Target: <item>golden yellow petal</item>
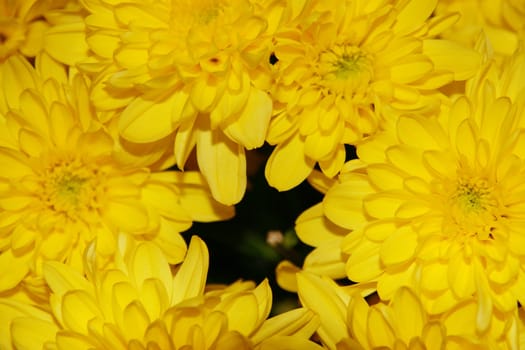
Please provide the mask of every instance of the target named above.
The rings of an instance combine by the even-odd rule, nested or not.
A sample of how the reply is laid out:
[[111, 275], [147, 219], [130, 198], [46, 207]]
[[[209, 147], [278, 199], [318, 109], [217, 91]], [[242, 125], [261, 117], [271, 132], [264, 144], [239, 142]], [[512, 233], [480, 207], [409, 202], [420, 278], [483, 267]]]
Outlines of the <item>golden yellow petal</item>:
[[274, 187], [280, 191], [286, 191], [298, 185], [310, 174], [314, 167], [315, 161], [304, 155], [304, 143], [299, 135], [295, 135], [294, 137], [285, 142], [278, 145], [271, 154], [266, 164], [265, 171], [265, 176], [270, 186]]
[[87, 57], [89, 48], [85, 39], [85, 25], [82, 21], [66, 23], [62, 23], [54, 26], [49, 29], [44, 36], [44, 42], [43, 46], [48, 54], [59, 61], [73, 67], [74, 65]]
[[423, 41], [423, 52], [431, 59], [434, 64], [434, 69], [438, 71], [444, 70], [454, 72], [454, 80], [462, 80], [470, 78], [479, 70], [481, 63], [481, 57], [479, 53], [458, 43], [441, 39], [427, 39]]
[[174, 128], [173, 122], [174, 118], [173, 114], [176, 110], [181, 108], [180, 104], [186, 103], [186, 97], [181, 93], [169, 93], [168, 97], [164, 96], [154, 100], [150, 100], [140, 97], [135, 98], [126, 108], [122, 113], [119, 120], [119, 126], [120, 134], [127, 140], [140, 143], [153, 142], [161, 139], [173, 132]]
[[93, 349], [94, 345], [91, 338], [86, 335], [79, 334], [75, 332], [67, 331], [58, 332], [56, 336], [56, 345], [59, 350], [65, 349], [78, 350], [86, 350]]
[[103, 215], [108, 221], [108, 222], [126, 232], [132, 233], [146, 230], [148, 227], [148, 216], [147, 211], [144, 207], [143, 203], [133, 200], [125, 200], [113, 199], [112, 201], [108, 202], [104, 209]]
[[297, 283], [296, 274], [302, 270], [289, 261], [283, 259], [276, 268], [276, 278], [278, 285], [286, 291], [295, 292], [297, 291]]
[[323, 204], [320, 203], [310, 208], [305, 211], [297, 218], [295, 228], [297, 234], [301, 241], [312, 246], [317, 247], [334, 239], [339, 238], [348, 233], [348, 230], [338, 226], [333, 223], [324, 216]]
[[327, 276], [334, 279], [344, 278], [345, 274], [345, 262], [341, 250], [341, 245], [342, 239], [338, 238], [327, 242], [310, 252], [305, 259], [303, 267], [304, 270], [319, 275]]
[[32, 260], [32, 252], [27, 253], [20, 255], [15, 255], [11, 249], [7, 249], [0, 253], [0, 291], [5, 291], [16, 287], [30, 271], [30, 260]]
[[380, 250], [381, 262], [386, 266], [394, 266], [406, 262], [412, 258], [416, 252], [416, 249], [418, 245], [418, 235], [413, 229], [408, 226], [402, 226], [391, 234], [383, 243]]
[[94, 318], [101, 318], [103, 317], [99, 309], [98, 304], [94, 296], [83, 290], [70, 290], [63, 295], [62, 302], [61, 315], [64, 326], [68, 329], [81, 334], [87, 334], [88, 326], [89, 321]]
[[266, 137], [272, 111], [272, 101], [267, 93], [254, 88], [252, 88], [245, 105], [236, 118], [237, 119], [222, 130], [232, 139], [241, 144], [247, 149], [253, 149], [262, 146]]
[[246, 187], [246, 158], [244, 148], [227, 137], [219, 130], [203, 130], [199, 132], [197, 143], [197, 158], [200, 170], [206, 179], [209, 185], [214, 198], [218, 201], [226, 205], [230, 205], [238, 203], [243, 197]]
[[298, 308], [277, 315], [265, 321], [259, 329], [250, 337], [254, 344], [256, 345], [268, 339], [280, 336], [296, 335], [307, 340], [320, 325], [319, 317], [312, 311], [305, 308]]
[[6, 111], [7, 107], [16, 109], [20, 107], [20, 96], [23, 91], [28, 88], [34, 88], [36, 85], [36, 77], [30, 64], [22, 55], [11, 55], [0, 67], [0, 78], [2, 86], [2, 89], [5, 101], [0, 101], [0, 105], [2, 108], [2, 112]]
[[185, 208], [194, 221], [208, 222], [212, 221], [223, 220], [233, 217], [235, 208], [232, 206], [226, 206], [219, 203], [212, 197], [203, 176], [199, 172], [186, 171], [184, 172], [173, 172], [175, 182], [178, 186], [180, 193], [179, 199], [182, 207]]
[[364, 174], [351, 173], [346, 176], [344, 181], [333, 186], [327, 193], [323, 201], [325, 214], [328, 218], [339, 226], [349, 229], [354, 229], [361, 226], [367, 221], [363, 209], [363, 200], [369, 193], [373, 193], [373, 188]]
[[427, 315], [421, 304], [419, 297], [410, 289], [402, 286], [396, 293], [390, 304], [390, 308], [395, 319], [395, 324], [399, 325], [396, 336], [404, 341], [405, 344], [410, 343], [411, 339], [420, 337], [422, 333], [423, 329], [427, 322]]
[[396, 16], [396, 24], [393, 26], [393, 30], [398, 33], [408, 33], [416, 29], [424, 23], [433, 12], [438, 2], [437, 0], [425, 1], [412, 0], [404, 2], [402, 7], [400, 6], [399, 12]]
[[172, 274], [168, 263], [161, 251], [159, 247], [149, 242], [141, 242], [134, 250], [129, 264], [130, 276], [137, 287], [140, 291], [144, 282], [149, 279], [157, 279], [163, 284], [168, 294], [171, 294], [172, 282]]
[[255, 349], [260, 350], [293, 350], [297, 349], [306, 350], [322, 350], [323, 348], [319, 345], [303, 337], [295, 337], [279, 336], [275, 336], [264, 341]]
[[380, 245], [366, 240], [363, 241], [358, 248], [352, 251], [346, 265], [346, 271], [349, 279], [356, 282], [363, 282], [375, 280], [377, 278], [382, 274], [383, 270], [380, 261], [380, 253], [379, 255]]
[[347, 327], [345, 322], [346, 318], [346, 306], [333, 289], [337, 287], [334, 282], [319, 277], [315, 275], [303, 272], [297, 275], [299, 299], [304, 306], [316, 312], [320, 316], [321, 325], [318, 332], [324, 343], [330, 348], [334, 348], [336, 343], [348, 337]]
[[[25, 349], [29, 350], [34, 349], [43, 349], [45, 344], [55, 340], [55, 334], [57, 333], [58, 329], [57, 325], [51, 320], [45, 320], [34, 317], [34, 311], [32, 311], [30, 317], [19, 317], [12, 321], [11, 328], [11, 334], [13, 345], [15, 349]], [[8, 349], [12, 347], [10, 346], [4, 349]]]
[[373, 347], [381, 347], [383, 346], [388, 348], [392, 347], [396, 338], [392, 327], [381, 311], [375, 307], [370, 307], [368, 314], [367, 326], [369, 330], [368, 333], [370, 345]]
[[141, 303], [136, 300], [125, 307], [123, 314], [123, 332], [124, 337], [128, 339], [132, 339], [145, 334], [148, 327], [151, 321], [146, 311]]
[[192, 236], [186, 257], [173, 279], [173, 287], [171, 299], [172, 301], [172, 305], [175, 305], [183, 300], [202, 295], [206, 281], [209, 261], [209, 257], [207, 248], [204, 242], [196, 236]]

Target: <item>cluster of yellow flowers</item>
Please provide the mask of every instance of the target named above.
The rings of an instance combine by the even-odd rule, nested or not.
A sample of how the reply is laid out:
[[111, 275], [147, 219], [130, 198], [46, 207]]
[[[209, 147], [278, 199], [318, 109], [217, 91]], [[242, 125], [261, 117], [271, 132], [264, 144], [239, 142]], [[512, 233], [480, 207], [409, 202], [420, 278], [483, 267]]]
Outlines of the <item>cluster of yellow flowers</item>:
[[[134, 349], [213, 350], [242, 349], [525, 349], [525, 202], [525, 1], [515, 0], [0, 0], [0, 333], [0, 349]], [[296, 293], [302, 306], [270, 317], [273, 296], [267, 279], [258, 285], [241, 280], [229, 285], [207, 284], [208, 250], [201, 238], [181, 236], [193, 223], [227, 220], [235, 215], [234, 205], [241, 201], [247, 188], [247, 152], [267, 143], [273, 147], [264, 169], [269, 185], [284, 192], [306, 181], [324, 194], [323, 201], [300, 214], [295, 227], [300, 240], [314, 248], [300, 267], [283, 260], [275, 270], [280, 287]]]

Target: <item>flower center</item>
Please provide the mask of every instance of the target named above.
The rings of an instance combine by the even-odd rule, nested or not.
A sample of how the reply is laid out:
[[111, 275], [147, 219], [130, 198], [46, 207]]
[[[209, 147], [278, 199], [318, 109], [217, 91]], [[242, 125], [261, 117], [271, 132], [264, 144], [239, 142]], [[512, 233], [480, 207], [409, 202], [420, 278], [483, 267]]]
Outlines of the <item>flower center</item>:
[[461, 233], [469, 236], [474, 235], [483, 240], [491, 237], [491, 233], [499, 216], [497, 213], [498, 202], [494, 194], [495, 190], [486, 180], [477, 178], [469, 179], [460, 179], [457, 183], [448, 203], [451, 211], [452, 219]]
[[99, 172], [94, 166], [86, 164], [78, 159], [67, 159], [54, 162], [47, 167], [42, 174], [42, 182], [43, 194], [42, 199], [46, 206], [54, 212], [63, 214], [72, 219], [76, 219], [85, 218], [85, 212], [96, 211], [100, 204], [99, 194], [101, 190], [101, 177]]
[[321, 79], [320, 84], [335, 93], [340, 93], [352, 96], [358, 94], [365, 94], [368, 89], [369, 84], [373, 77], [373, 69], [371, 56], [356, 46], [346, 45], [333, 46], [328, 50], [321, 52], [318, 61], [317, 72]]

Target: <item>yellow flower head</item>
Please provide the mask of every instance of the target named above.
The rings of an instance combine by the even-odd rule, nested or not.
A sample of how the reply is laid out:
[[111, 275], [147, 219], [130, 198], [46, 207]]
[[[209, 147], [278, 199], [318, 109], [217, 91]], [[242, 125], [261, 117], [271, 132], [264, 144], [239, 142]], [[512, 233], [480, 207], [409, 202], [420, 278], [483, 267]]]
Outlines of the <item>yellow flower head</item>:
[[506, 314], [500, 313], [494, 318], [493, 326], [488, 332], [478, 332], [475, 327], [476, 319], [477, 301], [473, 298], [466, 299], [456, 305], [447, 313], [439, 315], [430, 315], [424, 309], [416, 293], [410, 288], [402, 287], [395, 293], [388, 304], [380, 302], [370, 306], [353, 287], [340, 287], [331, 280], [303, 272], [298, 275], [299, 297], [303, 305], [319, 314], [321, 325], [317, 332], [327, 349], [347, 350], [392, 349], [398, 350], [469, 349], [519, 349], [519, 334], [523, 329], [523, 321], [518, 318], [517, 310]]
[[[318, 227], [317, 252], [335, 241], [341, 248], [318, 260], [319, 269], [334, 256], [346, 264], [346, 274], [352, 281], [377, 283], [377, 290], [382, 300], [389, 300], [400, 286], [407, 285], [421, 292], [422, 303], [431, 314], [446, 311], [462, 300], [474, 295], [479, 299], [477, 325], [480, 332], [490, 326], [492, 310], [507, 312], [524, 302], [525, 264], [523, 221], [525, 216], [523, 191], [525, 126], [523, 99], [517, 99], [512, 95], [522, 96], [525, 91], [518, 73], [523, 71], [525, 61], [522, 54], [511, 67], [514, 71], [502, 73], [498, 83], [486, 78], [476, 89], [468, 84], [472, 95], [457, 98], [450, 107], [444, 105], [439, 116], [403, 115], [393, 128], [358, 146], [359, 161], [348, 163], [338, 182], [327, 193], [323, 202], [324, 219], [351, 231], [342, 238], [339, 231], [322, 229], [317, 218], [310, 223], [303, 217], [297, 230], [303, 231]], [[498, 97], [495, 91], [507, 92], [509, 96]], [[515, 84], [506, 79], [514, 74]]]
[[413, 1], [309, 1], [300, 15], [275, 35], [276, 81], [271, 95], [274, 100], [274, 115], [268, 133], [267, 142], [277, 145], [267, 164], [266, 176], [270, 184], [280, 190], [290, 189], [306, 178], [317, 163], [325, 174], [332, 177], [338, 173], [346, 159], [345, 144], [357, 144], [383, 127], [384, 110], [425, 110], [437, 105], [439, 99], [436, 89], [452, 81], [470, 78], [479, 69], [480, 57], [476, 52], [449, 41], [435, 39], [437, 35], [457, 19], [456, 15], [432, 16], [437, 1]]
[[56, 349], [161, 349], [165, 350], [186, 349], [302, 349], [320, 350], [321, 348], [307, 340], [318, 326], [318, 320], [314, 313], [305, 309], [297, 309], [267, 320], [272, 301], [271, 291], [266, 280], [257, 286], [250, 282], [238, 282], [228, 286], [215, 287], [205, 292], [205, 285], [208, 266], [208, 253], [205, 243], [193, 236], [185, 260], [173, 273], [161, 250], [150, 242], [135, 243], [121, 236], [116, 268], [101, 270], [92, 262], [97, 257], [88, 253], [86, 271], [90, 271], [87, 279], [66, 265], [55, 262], [46, 263], [44, 270], [45, 279], [52, 290], [50, 302], [55, 322], [38, 310], [33, 311], [12, 301], [0, 300], [1, 329], [10, 328], [8, 334], [11, 344], [3, 339], [8, 344], [1, 348], [32, 349], [50, 347]]
[[7, 107], [0, 117], [0, 162], [2, 170], [0, 174], [0, 292], [17, 287], [24, 278], [30, 286], [41, 273], [41, 263], [46, 260], [64, 261], [81, 269], [81, 257], [87, 244], [97, 237], [96, 248], [100, 255], [110, 259], [116, 247], [116, 234], [121, 231], [131, 234], [138, 240], [153, 240], [166, 252], [171, 263], [180, 262], [187, 248], [179, 233], [189, 228], [193, 220], [207, 221], [230, 217], [234, 211], [213, 201], [200, 175], [194, 172], [153, 172], [149, 169], [119, 162], [114, 142], [107, 131], [99, 124], [89, 100], [86, 80], [81, 75], [72, 74], [70, 82], [58, 79], [43, 80], [23, 58], [11, 57], [5, 67], [11, 67], [11, 90], [2, 90], [2, 98]]
[[461, 19], [442, 34], [445, 38], [463, 43], [472, 47], [475, 45], [478, 35], [483, 31], [488, 37], [495, 54], [500, 57], [512, 55], [518, 47], [520, 40], [525, 40], [525, 6], [523, 2], [519, 0], [445, 0], [439, 2], [435, 13], [442, 14], [457, 12], [461, 14]]
[[[170, 0], [137, 2], [129, 0], [110, 1], [102, 0], [88, 0], [82, 2], [88, 14], [77, 30], [72, 30], [69, 21], [54, 27], [55, 34], [49, 41], [51, 55], [63, 62], [80, 63], [80, 68], [94, 75], [93, 100], [99, 110], [124, 109], [118, 123], [121, 136], [128, 141], [145, 144], [170, 137], [170, 148], [174, 147], [176, 164], [182, 168], [192, 150], [197, 146], [197, 158], [201, 171], [209, 183], [214, 197], [226, 204], [236, 203], [242, 198], [246, 185], [246, 169], [245, 150], [260, 147], [264, 142], [273, 104], [266, 91], [270, 78], [270, 48], [269, 24], [265, 17], [268, 10], [263, 3], [271, 3], [257, 0], [197, 0]], [[90, 57], [78, 57], [74, 62], [70, 62], [72, 54], [67, 40], [71, 34], [76, 35], [85, 31]]]

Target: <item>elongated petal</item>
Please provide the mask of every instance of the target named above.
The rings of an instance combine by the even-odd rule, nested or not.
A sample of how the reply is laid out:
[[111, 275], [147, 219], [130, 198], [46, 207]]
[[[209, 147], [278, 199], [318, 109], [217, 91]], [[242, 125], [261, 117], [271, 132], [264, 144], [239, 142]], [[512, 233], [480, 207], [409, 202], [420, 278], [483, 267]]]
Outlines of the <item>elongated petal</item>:
[[204, 242], [196, 236], [192, 236], [186, 257], [176, 274], [173, 280], [172, 305], [174, 305], [186, 299], [197, 296], [202, 294], [206, 282], [209, 260], [208, 251]]
[[265, 175], [268, 182], [271, 186], [276, 188], [281, 191], [288, 190], [298, 185], [310, 174], [314, 167], [315, 161], [304, 155], [304, 144], [298, 135], [286, 142], [277, 146], [271, 155], [267, 162], [265, 170]]
[[245, 152], [242, 146], [232, 141], [218, 130], [204, 130], [199, 132], [197, 144], [197, 157], [200, 168], [210, 187], [212, 193], [215, 199], [224, 204], [229, 205], [238, 203], [243, 196], [246, 188], [246, 163]]

